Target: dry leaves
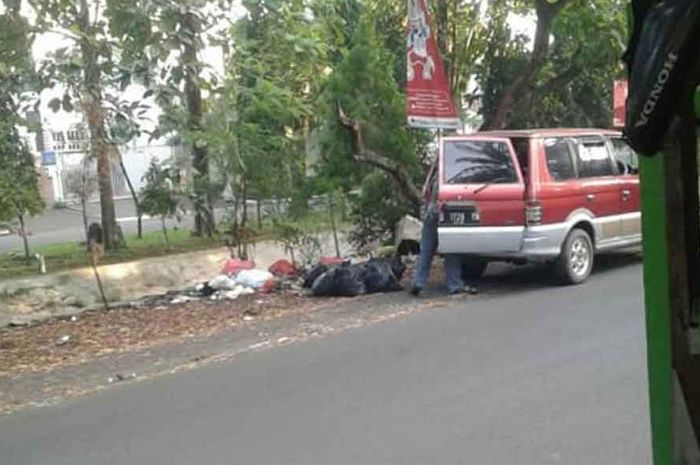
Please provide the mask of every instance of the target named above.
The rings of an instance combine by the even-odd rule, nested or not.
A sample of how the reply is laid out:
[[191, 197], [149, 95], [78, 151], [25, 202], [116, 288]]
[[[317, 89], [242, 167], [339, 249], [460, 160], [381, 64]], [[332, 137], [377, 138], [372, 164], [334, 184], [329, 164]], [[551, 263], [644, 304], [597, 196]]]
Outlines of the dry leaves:
[[201, 300], [163, 307], [157, 304], [153, 304], [139, 308], [121, 308], [108, 311], [96, 310], [83, 313], [78, 318], [53, 319], [28, 327], [0, 329], [0, 376], [15, 375], [30, 371], [44, 371], [61, 366], [78, 364], [97, 356], [113, 352], [138, 349], [167, 343], [175, 340], [211, 334], [241, 324], [244, 317], [269, 318], [292, 312], [305, 311], [319, 305], [321, 301], [284, 293], [280, 294], [242, 296], [234, 301], [215, 301]]

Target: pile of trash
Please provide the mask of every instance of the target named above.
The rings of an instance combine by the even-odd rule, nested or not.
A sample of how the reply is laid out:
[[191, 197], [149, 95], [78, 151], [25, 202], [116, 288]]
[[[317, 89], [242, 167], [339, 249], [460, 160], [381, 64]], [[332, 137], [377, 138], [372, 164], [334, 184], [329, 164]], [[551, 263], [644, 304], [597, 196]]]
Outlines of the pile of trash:
[[197, 298], [208, 298], [212, 300], [234, 300], [242, 295], [248, 295], [257, 292], [268, 293], [279, 289], [282, 281], [297, 279], [298, 273], [293, 264], [285, 260], [276, 261], [268, 270], [257, 269], [254, 262], [245, 260], [230, 259], [225, 263], [219, 275], [210, 280], [195, 287], [189, 296]]
[[352, 263], [348, 261], [343, 261], [332, 263], [325, 263], [321, 262], [308, 270], [303, 276], [303, 287], [310, 290], [312, 296], [341, 297], [354, 297], [359, 295], [400, 291], [402, 287], [400, 281], [407, 267], [399, 257], [391, 258], [373, 258], [368, 261], [357, 263]]
[[[298, 278], [298, 271], [289, 261], [281, 260], [272, 265], [268, 270], [257, 269], [255, 262], [243, 260], [231, 259], [225, 262], [218, 275], [209, 280], [187, 289], [171, 291], [165, 294], [147, 297], [131, 304], [131, 306], [142, 307], [164, 307], [191, 302], [204, 300], [219, 301], [232, 301], [244, 296], [260, 293], [269, 293], [275, 291], [294, 288], [294, 283]], [[301, 292], [300, 284], [297, 289]]]
[[226, 262], [217, 276], [192, 288], [179, 291], [172, 291], [163, 295], [147, 297], [131, 305], [139, 306], [164, 307], [190, 302], [204, 300], [219, 301], [232, 301], [241, 297], [257, 293], [266, 294], [274, 292], [291, 292], [301, 295], [309, 295], [321, 297], [351, 297], [367, 294], [398, 291], [402, 289], [400, 282], [407, 266], [398, 258], [373, 258], [367, 261], [354, 263], [349, 260], [332, 257], [323, 257], [314, 265], [300, 271], [288, 260], [279, 260], [266, 270], [257, 269], [255, 263], [251, 261], [232, 259]]

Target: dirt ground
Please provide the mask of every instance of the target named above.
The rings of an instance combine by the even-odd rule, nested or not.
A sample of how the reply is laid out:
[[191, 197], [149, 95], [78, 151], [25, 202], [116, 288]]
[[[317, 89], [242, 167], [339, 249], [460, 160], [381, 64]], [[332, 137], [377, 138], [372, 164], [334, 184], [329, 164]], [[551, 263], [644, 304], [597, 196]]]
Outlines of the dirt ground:
[[110, 310], [93, 310], [74, 317], [56, 318], [27, 327], [9, 327], [0, 329], [0, 376], [50, 370], [54, 368], [78, 364], [101, 355], [123, 351], [136, 350], [168, 343], [176, 340], [209, 335], [238, 325], [247, 320], [256, 319], [261, 320], [277, 318], [286, 314], [312, 310], [317, 306], [328, 303], [328, 299], [313, 299], [289, 293], [242, 296], [233, 301], [211, 301], [205, 299], [166, 306], [155, 303]]

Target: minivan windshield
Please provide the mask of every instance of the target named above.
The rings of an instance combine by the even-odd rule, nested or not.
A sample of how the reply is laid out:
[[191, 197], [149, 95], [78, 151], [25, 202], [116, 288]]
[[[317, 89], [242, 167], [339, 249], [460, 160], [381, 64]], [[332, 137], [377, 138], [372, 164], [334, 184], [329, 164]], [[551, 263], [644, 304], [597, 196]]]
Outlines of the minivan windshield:
[[444, 183], [449, 184], [496, 184], [517, 183], [517, 177], [508, 145], [504, 142], [498, 141], [444, 141]]

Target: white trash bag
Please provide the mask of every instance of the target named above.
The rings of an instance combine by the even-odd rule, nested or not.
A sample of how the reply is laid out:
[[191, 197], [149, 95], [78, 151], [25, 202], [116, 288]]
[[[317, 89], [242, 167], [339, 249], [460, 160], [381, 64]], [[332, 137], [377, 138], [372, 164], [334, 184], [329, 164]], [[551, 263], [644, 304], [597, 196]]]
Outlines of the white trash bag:
[[235, 279], [235, 283], [248, 288], [257, 289], [261, 288], [266, 282], [274, 278], [270, 272], [263, 270], [254, 269], [252, 270], [243, 270], [239, 272]]

